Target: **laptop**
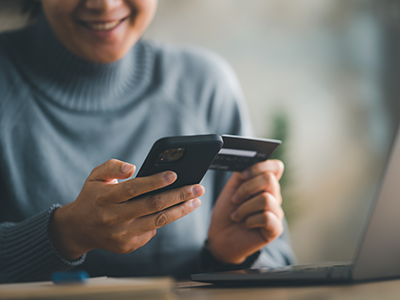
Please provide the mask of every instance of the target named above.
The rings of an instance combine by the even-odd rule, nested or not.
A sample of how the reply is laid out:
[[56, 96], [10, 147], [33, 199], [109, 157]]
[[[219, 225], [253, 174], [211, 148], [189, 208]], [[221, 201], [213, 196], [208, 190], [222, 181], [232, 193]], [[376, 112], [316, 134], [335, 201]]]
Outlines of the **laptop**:
[[319, 284], [353, 282], [400, 278], [400, 129], [398, 129], [382, 174], [370, 212], [368, 219], [358, 246], [354, 260], [350, 262], [331, 262], [303, 265], [292, 265], [269, 269], [251, 269], [213, 273], [191, 274], [191, 280], [219, 284], [251, 285], [258, 284], [264, 285], [273, 284]]

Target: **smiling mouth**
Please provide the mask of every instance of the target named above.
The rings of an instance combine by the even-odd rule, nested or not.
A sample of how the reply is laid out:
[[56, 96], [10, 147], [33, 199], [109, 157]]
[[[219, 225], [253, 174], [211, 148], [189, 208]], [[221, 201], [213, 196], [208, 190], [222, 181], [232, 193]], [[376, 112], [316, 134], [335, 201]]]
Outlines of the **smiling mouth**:
[[115, 28], [121, 23], [125, 20], [127, 19], [127, 17], [116, 21], [104, 22], [92, 22], [80, 21], [79, 23], [88, 28], [95, 31], [107, 31], [111, 30]]

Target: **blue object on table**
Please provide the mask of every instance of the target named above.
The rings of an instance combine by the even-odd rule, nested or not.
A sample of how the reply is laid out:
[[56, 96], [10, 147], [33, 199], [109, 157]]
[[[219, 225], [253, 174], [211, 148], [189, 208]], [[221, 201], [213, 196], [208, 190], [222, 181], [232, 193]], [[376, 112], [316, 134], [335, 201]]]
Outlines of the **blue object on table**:
[[58, 284], [62, 284], [81, 283], [85, 283], [89, 277], [89, 275], [87, 272], [80, 270], [82, 271], [57, 272], [56, 272], [51, 275], [51, 279], [53, 283]]

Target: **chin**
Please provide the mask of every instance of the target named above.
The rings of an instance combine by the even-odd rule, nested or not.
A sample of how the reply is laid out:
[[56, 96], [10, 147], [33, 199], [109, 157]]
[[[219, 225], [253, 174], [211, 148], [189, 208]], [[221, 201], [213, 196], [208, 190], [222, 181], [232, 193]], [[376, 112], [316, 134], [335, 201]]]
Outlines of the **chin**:
[[98, 49], [91, 51], [86, 52], [84, 55], [79, 56], [85, 60], [92, 62], [106, 64], [115, 62], [121, 59], [122, 59], [129, 50], [130, 48], [128, 50], [128, 51], [109, 51], [106, 50], [102, 51]]
[[115, 62], [123, 58], [136, 43], [140, 36], [133, 34], [126, 39], [126, 35], [117, 36], [111, 39], [98, 41], [99, 40], [86, 40], [80, 39], [80, 43], [75, 43], [75, 47], [71, 50], [81, 58], [88, 61], [98, 63], [106, 64]]

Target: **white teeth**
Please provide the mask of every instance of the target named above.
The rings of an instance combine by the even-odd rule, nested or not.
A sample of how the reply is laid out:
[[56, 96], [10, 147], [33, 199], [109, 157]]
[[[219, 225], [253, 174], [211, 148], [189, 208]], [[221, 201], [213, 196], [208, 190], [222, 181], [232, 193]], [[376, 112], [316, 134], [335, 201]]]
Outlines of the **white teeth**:
[[100, 23], [94, 24], [96, 23], [90, 23], [88, 22], [86, 23], [89, 28], [93, 30], [103, 31], [108, 30], [110, 30], [114, 28], [118, 25], [119, 25], [120, 21], [119, 19], [118, 21], [116, 21], [104, 23], [98, 24]]

